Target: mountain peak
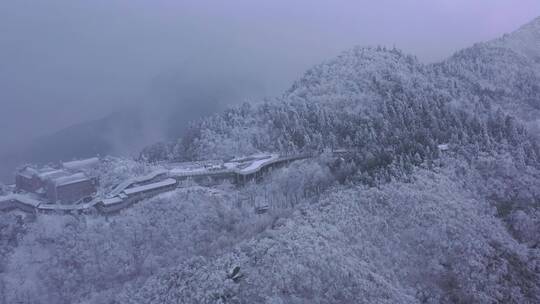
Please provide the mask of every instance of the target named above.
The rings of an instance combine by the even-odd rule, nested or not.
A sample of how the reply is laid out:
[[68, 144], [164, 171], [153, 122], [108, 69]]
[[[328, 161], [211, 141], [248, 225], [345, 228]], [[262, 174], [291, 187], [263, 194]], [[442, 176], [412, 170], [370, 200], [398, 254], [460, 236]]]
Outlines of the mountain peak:
[[539, 16], [521, 27], [517, 30], [498, 39], [493, 40], [489, 44], [495, 46], [507, 48], [527, 57], [540, 64], [540, 18]]
[[520, 28], [521, 29], [530, 29], [538, 31], [540, 31], [540, 16], [539, 16], [534, 19]]
[[367, 92], [379, 91], [381, 85], [401, 85], [413, 81], [420, 83], [427, 83], [422, 72], [424, 67], [414, 56], [408, 55], [396, 48], [374, 47], [362, 47], [358, 46], [342, 53], [334, 59], [325, 62], [310, 69], [286, 92], [285, 96], [294, 99], [300, 99], [336, 101], [329, 96], [348, 96], [353, 106], [368, 106], [378, 101], [374, 96], [367, 96]]
[[[515, 37], [515, 36], [523, 38], [532, 38], [535, 40], [540, 40], [540, 17], [536, 17], [536, 18], [520, 27], [515, 31], [505, 36]], [[526, 36], [528, 37], [523, 37]]]

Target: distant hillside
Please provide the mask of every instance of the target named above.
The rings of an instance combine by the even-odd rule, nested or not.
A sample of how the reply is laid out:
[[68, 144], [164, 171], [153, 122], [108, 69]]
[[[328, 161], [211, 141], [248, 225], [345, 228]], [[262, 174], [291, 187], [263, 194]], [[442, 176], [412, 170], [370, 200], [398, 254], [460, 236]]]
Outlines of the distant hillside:
[[458, 52], [447, 60], [434, 66], [433, 72], [438, 86], [444, 86], [455, 99], [462, 101], [463, 105], [472, 108], [479, 103], [490, 106], [494, 108], [499, 107], [508, 113], [522, 120], [537, 132], [540, 130], [540, 20], [539, 17], [514, 32], [486, 43], [479, 43], [470, 48]]
[[540, 48], [540, 17], [537, 18], [526, 24], [517, 30], [510, 34], [505, 35], [488, 43], [493, 46], [498, 46], [510, 49], [530, 59], [537, 64], [540, 65], [540, 56], [539, 52]]
[[27, 145], [12, 151], [0, 150], [0, 180], [11, 181], [13, 170], [16, 166], [26, 163], [42, 163], [61, 160], [68, 160], [97, 155], [135, 155], [145, 146], [164, 140], [170, 140], [182, 135], [188, 127], [190, 121], [217, 112], [226, 104], [232, 103], [245, 94], [252, 94], [251, 87], [257, 85], [240, 81], [239, 87], [233, 86], [236, 79], [230, 78], [224, 83], [217, 83], [213, 76], [212, 72], [202, 72], [196, 75], [186, 75], [185, 71], [173, 69], [157, 75], [149, 85], [147, 94], [143, 98], [148, 100], [130, 108], [123, 108], [100, 119], [85, 122], [68, 127], [48, 136], [44, 136]]
[[10, 179], [16, 166], [25, 163], [36, 163], [40, 164], [78, 158], [83, 158], [98, 155], [119, 154], [139, 149], [150, 142], [141, 141], [141, 134], [145, 134], [140, 112], [136, 110], [127, 110], [123, 112], [117, 112], [98, 120], [78, 124], [59, 131], [51, 135], [40, 138], [28, 146], [4, 155], [0, 155], [0, 163], [2, 167], [0, 178], [6, 180]]

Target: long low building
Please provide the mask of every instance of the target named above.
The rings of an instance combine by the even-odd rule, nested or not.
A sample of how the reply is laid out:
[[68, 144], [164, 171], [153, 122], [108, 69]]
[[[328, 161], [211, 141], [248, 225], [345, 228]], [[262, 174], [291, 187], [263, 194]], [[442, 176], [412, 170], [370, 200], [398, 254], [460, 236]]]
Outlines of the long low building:
[[162, 178], [168, 176], [169, 171], [164, 169], [160, 169], [151, 172], [145, 175], [132, 178], [126, 180], [114, 187], [109, 194], [109, 197], [113, 197], [121, 193], [122, 191], [135, 185], [141, 185], [148, 184], [152, 183], [156, 181], [156, 179]]
[[160, 190], [167, 187], [174, 186], [177, 184], [177, 180], [170, 178], [167, 179], [159, 182], [158, 182], [141, 186], [130, 188], [124, 190], [123, 193], [130, 197], [133, 196], [142, 194], [146, 193], [150, 193], [157, 190]]
[[169, 167], [170, 176], [181, 180], [182, 179], [190, 178], [194, 179], [207, 177], [218, 178], [216, 179], [225, 178], [240, 179], [256, 175], [259, 172], [269, 166], [289, 161], [292, 159], [307, 158], [303, 156], [281, 156], [278, 154], [259, 154], [241, 158], [236, 158], [226, 162], [218, 161], [219, 160], [212, 161], [185, 163], [170, 164]]
[[103, 212], [108, 213], [118, 211], [138, 201], [172, 190], [178, 186], [178, 180], [171, 178], [164, 179], [166, 180], [126, 189], [119, 194], [113, 197], [104, 199], [96, 204], [97, 208]]
[[41, 202], [37, 200], [24, 195], [16, 194], [11, 194], [4, 196], [0, 197], [0, 210], [5, 211], [12, 210], [16, 209], [28, 212], [35, 212], [41, 203]]

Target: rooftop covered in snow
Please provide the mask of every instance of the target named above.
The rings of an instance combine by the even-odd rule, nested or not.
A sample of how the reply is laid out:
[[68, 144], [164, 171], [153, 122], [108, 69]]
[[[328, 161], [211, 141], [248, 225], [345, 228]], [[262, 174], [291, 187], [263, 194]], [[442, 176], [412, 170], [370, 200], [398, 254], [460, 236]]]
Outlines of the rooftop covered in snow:
[[98, 157], [94, 157], [92, 158], [84, 159], [80, 160], [76, 160], [62, 163], [63, 168], [69, 169], [72, 170], [81, 170], [93, 167], [98, 165], [100, 161]]

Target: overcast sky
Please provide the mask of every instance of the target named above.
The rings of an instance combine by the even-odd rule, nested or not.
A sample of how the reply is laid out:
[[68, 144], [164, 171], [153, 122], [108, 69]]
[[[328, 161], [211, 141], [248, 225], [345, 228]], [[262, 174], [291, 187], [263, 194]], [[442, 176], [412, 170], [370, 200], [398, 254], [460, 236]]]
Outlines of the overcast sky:
[[162, 103], [152, 84], [163, 75], [173, 75], [188, 80], [186, 86], [203, 87], [221, 85], [236, 91], [235, 99], [255, 98], [278, 95], [309, 67], [355, 45], [394, 45], [416, 55], [423, 61], [439, 60], [474, 42], [491, 39], [517, 28], [540, 14], [540, 0], [380, 0], [374, 1], [346, 0], [279, 0], [265, 1], [243, 0], [219, 1], [196, 0], [192, 1], [172, 0], [0, 0], [0, 151], [23, 139], [46, 134], [75, 123], [101, 117], [117, 109], [142, 102], [155, 104], [158, 110]]

